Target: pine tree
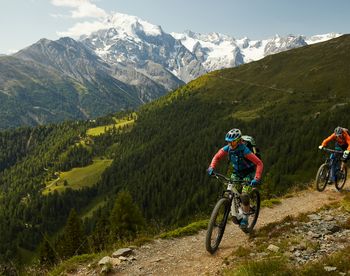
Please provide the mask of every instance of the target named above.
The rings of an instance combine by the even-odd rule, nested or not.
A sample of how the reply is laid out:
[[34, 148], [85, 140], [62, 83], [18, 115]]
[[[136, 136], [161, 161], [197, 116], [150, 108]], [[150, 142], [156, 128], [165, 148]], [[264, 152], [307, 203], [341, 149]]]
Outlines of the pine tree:
[[41, 265], [46, 265], [50, 266], [54, 264], [55, 263], [57, 259], [56, 259], [57, 257], [53, 249], [48, 241], [46, 234], [43, 241], [40, 245], [39, 248], [39, 261]]
[[98, 220], [96, 224], [96, 226], [90, 238], [90, 243], [91, 247], [95, 252], [95, 250], [100, 251], [106, 248], [106, 247], [108, 243], [109, 233], [109, 222], [108, 217], [106, 217], [102, 215]]
[[114, 207], [111, 213], [110, 218], [111, 229], [110, 236], [112, 241], [119, 240], [131, 240], [136, 237], [136, 234], [144, 227], [145, 223], [144, 219], [137, 205], [134, 204], [131, 196], [129, 192], [123, 191], [117, 195]]
[[85, 246], [86, 238], [82, 228], [82, 223], [75, 210], [76, 209], [71, 209], [70, 213], [63, 231], [63, 235], [60, 247], [60, 250], [63, 258], [68, 258], [72, 256], [81, 254], [86, 253], [86, 244]]

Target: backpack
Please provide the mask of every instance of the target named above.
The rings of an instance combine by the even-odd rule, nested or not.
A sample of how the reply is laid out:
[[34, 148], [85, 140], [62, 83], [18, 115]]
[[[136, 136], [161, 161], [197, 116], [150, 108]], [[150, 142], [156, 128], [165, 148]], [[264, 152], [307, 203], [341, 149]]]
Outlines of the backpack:
[[260, 150], [256, 145], [255, 139], [252, 137], [247, 135], [243, 135], [242, 138], [243, 143], [260, 159], [261, 159], [261, 155]]

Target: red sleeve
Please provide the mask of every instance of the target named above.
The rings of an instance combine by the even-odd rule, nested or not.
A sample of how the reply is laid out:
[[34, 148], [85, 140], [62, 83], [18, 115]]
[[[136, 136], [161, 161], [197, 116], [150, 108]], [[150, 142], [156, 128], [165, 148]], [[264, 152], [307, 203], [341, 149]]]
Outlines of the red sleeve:
[[246, 158], [252, 162], [256, 165], [255, 179], [260, 180], [261, 180], [261, 178], [263, 170], [263, 163], [255, 154], [251, 153], [246, 155], [245, 154], [245, 159]]
[[326, 147], [328, 143], [336, 138], [335, 134], [334, 133], [325, 139], [323, 141], [321, 145], [325, 147], [325, 145]]
[[214, 170], [216, 166], [219, 161], [220, 160], [224, 157], [227, 156], [228, 153], [222, 149], [220, 149], [215, 155], [212, 160], [210, 164], [210, 168], [211, 166]]
[[345, 131], [344, 132], [345, 139], [348, 145], [347, 150], [350, 151], [350, 138], [349, 134]]

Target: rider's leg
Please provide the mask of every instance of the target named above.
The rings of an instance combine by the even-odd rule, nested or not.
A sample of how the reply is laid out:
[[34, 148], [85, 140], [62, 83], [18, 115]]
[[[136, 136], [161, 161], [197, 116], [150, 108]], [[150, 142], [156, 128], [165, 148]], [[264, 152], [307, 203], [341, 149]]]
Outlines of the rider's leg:
[[345, 171], [347, 164], [347, 159], [348, 161], [350, 157], [349, 155], [346, 159], [342, 159], [341, 164], [341, 170], [344, 174], [345, 172]]
[[250, 204], [249, 197], [249, 193], [248, 189], [244, 189], [242, 192], [241, 196], [242, 208], [242, 209], [244, 213], [248, 213], [250, 211], [250, 207], [249, 202]]
[[346, 160], [342, 160], [341, 163], [341, 171], [344, 172], [345, 170], [346, 164]]
[[[341, 159], [341, 171], [344, 172], [346, 167], [346, 163], [350, 156], [349, 155], [346, 159], [342, 158]], [[342, 146], [339, 148], [344, 151], [347, 149], [347, 144]]]
[[[241, 221], [240, 226], [243, 228], [247, 226], [248, 224], [248, 213], [251, 211], [250, 206], [250, 196], [251, 186], [246, 185], [246, 186], [243, 187], [241, 195], [241, 199], [242, 205], [241, 205], [243, 212], [243, 217]], [[254, 178], [255, 172], [252, 172], [243, 179], [249, 183]]]
[[[251, 190], [251, 186], [247, 186], [247, 185], [243, 187], [241, 195], [242, 208], [244, 213], [249, 213], [250, 211], [250, 206], [249, 195]], [[247, 175], [244, 179], [246, 182], [250, 183], [253, 178], [254, 178], [255, 174], [255, 172], [251, 172], [251, 173]]]

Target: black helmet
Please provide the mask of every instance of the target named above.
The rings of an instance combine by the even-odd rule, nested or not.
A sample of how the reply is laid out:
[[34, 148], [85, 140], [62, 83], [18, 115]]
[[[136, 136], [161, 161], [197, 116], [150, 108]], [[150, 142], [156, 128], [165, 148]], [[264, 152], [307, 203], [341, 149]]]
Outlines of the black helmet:
[[341, 136], [343, 131], [343, 128], [339, 126], [335, 128], [334, 132], [336, 136]]
[[225, 141], [230, 142], [235, 141], [241, 138], [242, 136], [241, 131], [238, 129], [232, 129], [226, 134], [225, 139]]

